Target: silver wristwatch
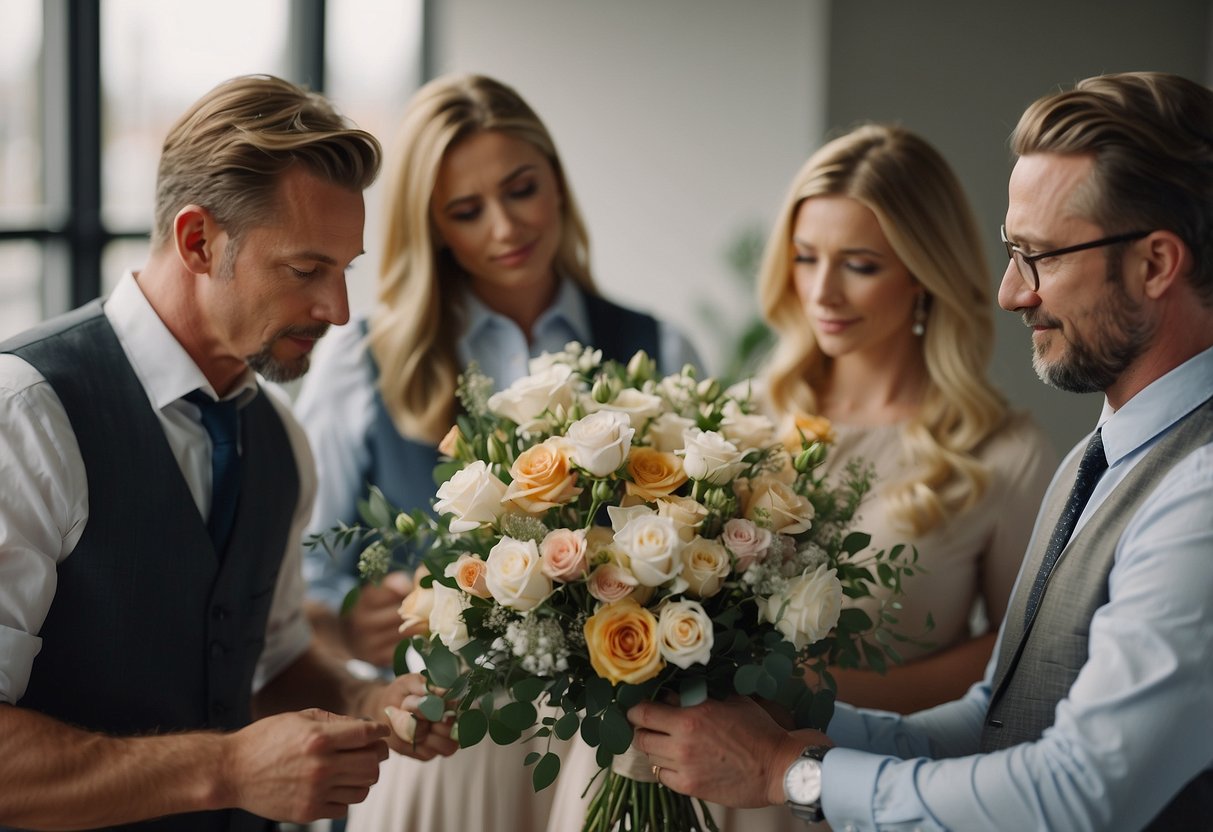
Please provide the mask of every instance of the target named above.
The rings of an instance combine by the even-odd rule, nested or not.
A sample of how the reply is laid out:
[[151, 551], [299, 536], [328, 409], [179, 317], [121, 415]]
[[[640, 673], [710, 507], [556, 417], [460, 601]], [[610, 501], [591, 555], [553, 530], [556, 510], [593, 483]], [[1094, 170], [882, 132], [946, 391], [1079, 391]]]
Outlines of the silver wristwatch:
[[821, 802], [822, 788], [822, 761], [831, 746], [808, 746], [801, 754], [785, 771], [783, 783], [787, 805], [795, 816], [808, 822], [819, 822], [824, 819]]

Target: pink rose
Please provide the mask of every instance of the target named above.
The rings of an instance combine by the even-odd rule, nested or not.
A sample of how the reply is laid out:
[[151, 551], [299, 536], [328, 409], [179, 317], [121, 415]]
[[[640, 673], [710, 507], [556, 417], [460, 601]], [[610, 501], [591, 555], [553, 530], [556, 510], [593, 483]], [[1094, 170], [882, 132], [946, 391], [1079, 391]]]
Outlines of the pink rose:
[[609, 604], [627, 597], [638, 587], [639, 582], [629, 570], [612, 562], [604, 564], [596, 568], [590, 576], [587, 585], [590, 595], [601, 602]]
[[751, 520], [734, 517], [725, 523], [720, 540], [736, 558], [736, 571], [740, 573], [746, 571], [753, 563], [764, 561], [772, 539], [770, 530], [759, 527]]
[[586, 531], [582, 529], [574, 530], [560, 528], [549, 532], [540, 543], [541, 569], [546, 575], [554, 580], [567, 583], [584, 577], [588, 569]]

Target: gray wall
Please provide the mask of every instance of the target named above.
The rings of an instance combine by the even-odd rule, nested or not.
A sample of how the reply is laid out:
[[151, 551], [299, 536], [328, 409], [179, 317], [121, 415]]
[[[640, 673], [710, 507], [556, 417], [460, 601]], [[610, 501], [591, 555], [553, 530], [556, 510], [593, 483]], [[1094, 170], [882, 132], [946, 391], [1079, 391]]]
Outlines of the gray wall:
[[[1012, 162], [1007, 141], [1020, 113], [1032, 100], [1055, 88], [1101, 72], [1162, 69], [1209, 82], [1213, 77], [1213, 4], [1205, 0], [1109, 0], [1071, 3], [1037, 0], [1002, 5], [962, 0], [899, 3], [880, 0], [840, 0], [831, 6], [827, 90], [827, 129], [838, 130], [863, 120], [896, 121], [923, 135], [943, 152], [964, 184], [982, 225], [995, 286], [1007, 262], [997, 234], [1006, 208], [1006, 183]], [[1102, 395], [1077, 396], [1047, 388], [1030, 369], [1030, 338], [1017, 316], [997, 311], [998, 338], [993, 370], [996, 381], [1015, 403], [1034, 412], [1063, 452], [1092, 428], [1102, 404]]]

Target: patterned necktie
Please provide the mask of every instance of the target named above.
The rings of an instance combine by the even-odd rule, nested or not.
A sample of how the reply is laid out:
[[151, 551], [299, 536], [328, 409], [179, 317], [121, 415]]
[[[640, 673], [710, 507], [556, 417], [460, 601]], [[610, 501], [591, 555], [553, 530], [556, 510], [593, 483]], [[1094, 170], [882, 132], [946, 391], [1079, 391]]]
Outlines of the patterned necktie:
[[217, 554], [222, 555], [233, 525], [240, 488], [240, 460], [238, 451], [239, 415], [235, 400], [215, 401], [200, 390], [194, 390], [183, 398], [199, 408], [202, 424], [211, 438], [212, 448], [212, 469], [211, 508], [207, 523], [207, 529]]
[[1094, 434], [1085, 449], [1072, 490], [1050, 539], [1038, 573], [1031, 589], [1025, 615], [1025, 626], [1030, 622], [1038, 606], [1047, 580], [1061, 553], [1071, 537], [1077, 522], [1097, 483], [1108, 466], [1102, 442], [1101, 427]]

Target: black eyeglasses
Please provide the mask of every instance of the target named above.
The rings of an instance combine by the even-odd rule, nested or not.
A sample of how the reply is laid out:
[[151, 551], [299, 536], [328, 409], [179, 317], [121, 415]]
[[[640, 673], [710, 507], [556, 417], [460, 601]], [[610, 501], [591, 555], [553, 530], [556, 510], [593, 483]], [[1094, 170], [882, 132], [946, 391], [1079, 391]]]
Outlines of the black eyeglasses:
[[1004, 224], [1000, 228], [1000, 237], [1006, 248], [1008, 258], [1014, 261], [1020, 275], [1032, 288], [1034, 292], [1039, 290], [1040, 281], [1035, 262], [1041, 259], [1140, 239], [1148, 235], [1152, 231], [1138, 231], [1115, 235], [1089, 242], [1029, 255], [1007, 237]]

